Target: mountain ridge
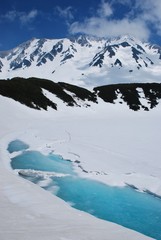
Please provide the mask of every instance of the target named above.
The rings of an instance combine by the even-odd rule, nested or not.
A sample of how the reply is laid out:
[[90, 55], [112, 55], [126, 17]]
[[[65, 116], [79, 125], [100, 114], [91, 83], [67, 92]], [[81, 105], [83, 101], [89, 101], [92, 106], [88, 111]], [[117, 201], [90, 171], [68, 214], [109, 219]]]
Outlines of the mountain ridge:
[[102, 85], [119, 83], [150, 82], [160, 82], [161, 68], [161, 47], [147, 43], [143, 43], [139, 40], [128, 36], [124, 36], [119, 38], [114, 39], [96, 38], [83, 35], [71, 38], [57, 39], [38, 39], [34, 38], [26, 42], [21, 44], [10, 51], [0, 52], [0, 79], [10, 79], [14, 77], [22, 77], [27, 78], [32, 77], [45, 78], [57, 82], [61, 81], [88, 88]]
[[[55, 110], [59, 110], [58, 103], [60, 99], [66, 106], [71, 107], [83, 107], [87, 108], [94, 104], [98, 104], [101, 98], [105, 103], [116, 104], [122, 104], [127, 105], [129, 109], [136, 111], [141, 110], [148, 111], [152, 109], [158, 105], [160, 101], [161, 97], [161, 83], [144, 83], [118, 84], [95, 87], [91, 92], [87, 89], [70, 84], [62, 82], [56, 83], [50, 80], [45, 79], [31, 78], [27, 79], [21, 78], [14, 78], [10, 80], [0, 80], [0, 95], [6, 97], [11, 98], [31, 108], [39, 110], [48, 110], [48, 106]], [[52, 100], [52, 96], [54, 96], [54, 101]]]

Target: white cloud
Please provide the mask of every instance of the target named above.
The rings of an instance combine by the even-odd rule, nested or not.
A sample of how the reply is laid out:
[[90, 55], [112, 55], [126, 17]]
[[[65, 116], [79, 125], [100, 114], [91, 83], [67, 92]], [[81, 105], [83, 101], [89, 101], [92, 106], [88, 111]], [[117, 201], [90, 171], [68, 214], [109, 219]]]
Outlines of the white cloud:
[[98, 8], [97, 12], [98, 16], [103, 17], [108, 17], [113, 14], [113, 11], [109, 3], [104, 1], [105, 0], [102, 0], [101, 3]]
[[144, 22], [138, 20], [138, 19], [131, 21], [129, 19], [115, 20], [108, 20], [100, 18], [94, 17], [93, 18], [89, 18], [87, 19], [82, 23], [77, 22], [73, 23], [70, 27], [70, 32], [73, 34], [80, 32], [80, 33], [84, 33], [94, 35], [96, 35], [100, 37], [117, 37], [123, 35], [130, 35], [140, 39], [144, 40], [148, 39], [149, 35], [149, 31], [146, 27], [144, 23]]
[[128, 35], [126, 34], [133, 36], [142, 40], [146, 40], [149, 38], [150, 32], [144, 20], [141, 18], [136, 17], [132, 19], [129, 17], [126, 16], [120, 20], [116, 20], [114, 14], [113, 4], [119, 3], [124, 4], [128, 2], [128, 5], [132, 3], [128, 0], [117, 0], [119, 1], [113, 0], [111, 3], [111, 5], [103, 0], [102, 0], [96, 13], [95, 16], [94, 16], [87, 18], [82, 22], [74, 22], [70, 25], [69, 32], [73, 34], [78, 33], [84, 33], [89, 34], [96, 35], [100, 37], [117, 37], [121, 35]]
[[19, 18], [22, 24], [26, 24], [26, 23], [30, 22], [35, 19], [38, 14], [38, 11], [36, 10], [31, 10], [30, 12], [26, 13], [25, 12], [20, 14]]
[[[86, 17], [84, 21], [80, 22], [78, 21], [71, 24], [69, 28], [69, 32], [73, 34], [76, 33], [85, 33], [95, 35], [102, 37], [116, 37], [122, 35], [128, 34], [141, 39], [142, 40], [147, 40], [150, 38], [152, 31], [156, 33], [161, 36], [161, 0], [146, 0], [142, 1], [138, 0], [111, 0], [109, 5], [109, 1], [105, 0], [101, 0], [100, 4], [98, 5], [98, 9], [92, 17]], [[120, 20], [115, 16], [115, 12], [116, 8], [121, 6], [119, 4], [123, 7], [128, 5], [129, 12], [125, 12], [125, 14]]]
[[12, 11], [9, 11], [5, 14], [1, 16], [1, 19], [5, 19], [10, 21], [14, 21], [15, 20], [17, 16], [17, 12], [14, 10], [10, 10]]
[[140, 10], [141, 11], [140, 18], [148, 24], [151, 24], [156, 31], [161, 37], [161, 1], [159, 0], [144, 0], [144, 4], [139, 3], [141, 2], [136, 2], [136, 6], [135, 4], [136, 11]]
[[74, 18], [73, 11], [74, 11], [72, 7], [71, 6], [67, 6], [69, 7], [63, 9], [59, 6], [56, 6], [54, 10], [55, 10], [55, 11], [59, 16], [63, 18], [67, 21], [73, 20]]
[[135, 0], [112, 0], [111, 4], [113, 5], [115, 3], [116, 4], [117, 3], [118, 4], [119, 3], [123, 5], [127, 5], [131, 6], [132, 4], [132, 2], [133, 4]]
[[38, 11], [36, 10], [32, 10], [28, 12], [18, 11], [14, 10], [10, 10], [12, 11], [9, 11], [5, 14], [0, 16], [0, 19], [3, 20], [11, 21], [12, 22], [16, 20], [20, 21], [21, 24], [26, 24], [34, 20], [38, 14]]

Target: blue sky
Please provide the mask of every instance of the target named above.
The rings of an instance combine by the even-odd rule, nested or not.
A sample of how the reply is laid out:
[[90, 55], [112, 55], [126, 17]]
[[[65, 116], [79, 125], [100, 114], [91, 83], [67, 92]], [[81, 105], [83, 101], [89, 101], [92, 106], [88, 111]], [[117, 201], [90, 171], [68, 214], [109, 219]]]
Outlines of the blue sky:
[[161, 0], [24, 0], [1, 0], [0, 7], [0, 50], [7, 50], [12, 48], [23, 42], [28, 40], [34, 37], [39, 38], [60, 38], [67, 37], [74, 34], [81, 33], [95, 35], [101, 37], [115, 37], [128, 34], [145, 41], [150, 41], [161, 45]]

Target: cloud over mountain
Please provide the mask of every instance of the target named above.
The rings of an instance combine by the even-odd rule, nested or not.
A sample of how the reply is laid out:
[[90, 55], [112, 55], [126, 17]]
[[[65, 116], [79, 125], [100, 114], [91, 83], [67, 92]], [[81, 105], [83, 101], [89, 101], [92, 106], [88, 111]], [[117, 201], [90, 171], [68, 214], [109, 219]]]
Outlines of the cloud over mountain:
[[[145, 0], [144, 3], [138, 1], [124, 0], [120, 0], [118, 1], [114, 0], [109, 3], [103, 0], [98, 6], [98, 10], [96, 10], [92, 16], [88, 16], [82, 21], [75, 21], [70, 25], [69, 32], [73, 34], [78, 33], [86, 33], [94, 35], [96, 34], [101, 37], [116, 37], [122, 35], [128, 34], [141, 39], [142, 40], [148, 40], [155, 29], [160, 36], [161, 34], [161, 14], [160, 16], [161, 8], [161, 2], [158, 0], [154, 1], [150, 0]], [[120, 8], [120, 13], [126, 7], [126, 14], [118, 16], [117, 18], [116, 13]]]

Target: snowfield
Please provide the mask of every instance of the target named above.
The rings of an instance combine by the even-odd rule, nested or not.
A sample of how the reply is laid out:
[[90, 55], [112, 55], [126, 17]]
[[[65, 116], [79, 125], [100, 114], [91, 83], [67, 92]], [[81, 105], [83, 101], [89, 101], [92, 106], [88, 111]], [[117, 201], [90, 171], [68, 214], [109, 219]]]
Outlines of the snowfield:
[[161, 150], [160, 146], [161, 138], [161, 105], [148, 112], [142, 110], [138, 112], [130, 110], [123, 104], [121, 105], [104, 103], [101, 99], [98, 105], [94, 103], [90, 108], [81, 107], [66, 107], [62, 101], [57, 99], [58, 107], [58, 111], [49, 108], [48, 111], [40, 111], [31, 109], [13, 100], [0, 96], [0, 135], [1, 139], [0, 144], [0, 187], [1, 191], [0, 204], [1, 219], [0, 222], [0, 239], [5, 240], [77, 240], [121, 240], [125, 239], [136, 240], [152, 239], [141, 234], [123, 227], [116, 224], [98, 219], [88, 214], [74, 209], [62, 200], [42, 189], [38, 186], [19, 177], [10, 167], [10, 155], [7, 150], [8, 144], [11, 140], [19, 139], [30, 145], [30, 149], [37, 150], [47, 154], [52, 151], [63, 156], [63, 158], [74, 161], [79, 160], [81, 168], [75, 164], [75, 171], [83, 177], [91, 178], [115, 186], [124, 186], [127, 184], [133, 185], [141, 191], [147, 190], [161, 196]]

